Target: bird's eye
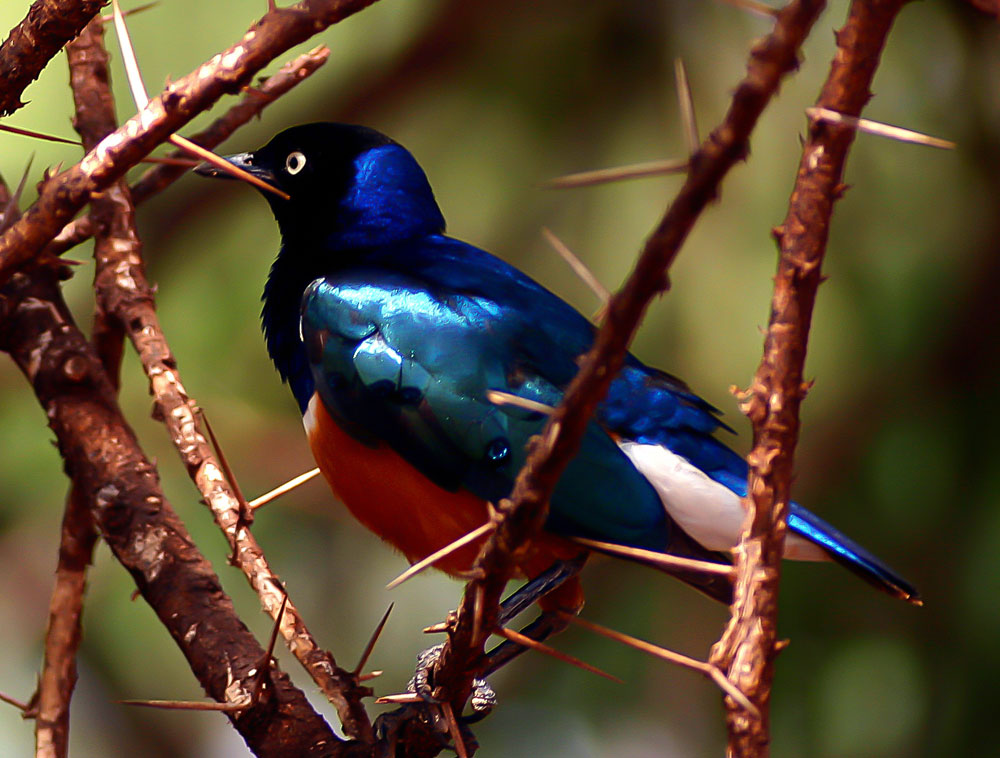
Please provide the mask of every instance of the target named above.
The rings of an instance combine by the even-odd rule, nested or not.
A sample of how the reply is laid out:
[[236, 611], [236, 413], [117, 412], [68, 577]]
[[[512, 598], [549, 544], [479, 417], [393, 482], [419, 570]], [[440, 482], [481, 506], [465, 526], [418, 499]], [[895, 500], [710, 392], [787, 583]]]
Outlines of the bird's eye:
[[294, 175], [300, 172], [306, 165], [306, 157], [301, 151], [295, 151], [287, 155], [285, 167], [288, 174]]

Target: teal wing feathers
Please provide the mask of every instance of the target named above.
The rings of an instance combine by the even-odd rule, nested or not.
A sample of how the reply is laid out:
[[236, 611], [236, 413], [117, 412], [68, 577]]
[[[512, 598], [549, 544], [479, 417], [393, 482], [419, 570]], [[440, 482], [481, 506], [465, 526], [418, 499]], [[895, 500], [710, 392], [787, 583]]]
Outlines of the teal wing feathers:
[[[526, 442], [544, 426], [543, 414], [489, 402], [486, 390], [497, 389], [550, 405], [558, 404], [563, 390], [546, 376], [535, 357], [520, 346], [539, 342], [537, 330], [529, 339], [530, 326], [503, 314], [495, 303], [480, 297], [451, 294], [441, 299], [419, 280], [395, 273], [363, 271], [315, 280], [303, 297], [301, 329], [315, 386], [329, 413], [354, 437], [370, 444], [386, 443], [438, 485], [449, 490], [464, 488], [491, 502], [506, 496], [526, 457]], [[673, 528], [656, 493], [599, 425], [591, 423], [577, 458], [571, 463], [554, 495], [548, 529], [557, 533], [589, 536], [657, 550], [667, 549]], [[554, 344], [549, 346], [549, 358], [563, 351]]]

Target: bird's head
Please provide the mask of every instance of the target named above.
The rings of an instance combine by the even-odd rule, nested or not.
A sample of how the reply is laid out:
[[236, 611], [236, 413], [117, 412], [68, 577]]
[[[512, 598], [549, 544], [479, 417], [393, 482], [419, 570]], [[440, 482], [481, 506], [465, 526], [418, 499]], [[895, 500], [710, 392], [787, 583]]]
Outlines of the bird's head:
[[[341, 248], [370, 247], [443, 231], [444, 221], [423, 170], [407, 150], [383, 134], [367, 127], [333, 123], [314, 123], [285, 129], [258, 150], [227, 157], [228, 161], [286, 193], [289, 199], [264, 191], [285, 241], [294, 239]], [[194, 170], [202, 176], [229, 178], [229, 174], [207, 163]]]

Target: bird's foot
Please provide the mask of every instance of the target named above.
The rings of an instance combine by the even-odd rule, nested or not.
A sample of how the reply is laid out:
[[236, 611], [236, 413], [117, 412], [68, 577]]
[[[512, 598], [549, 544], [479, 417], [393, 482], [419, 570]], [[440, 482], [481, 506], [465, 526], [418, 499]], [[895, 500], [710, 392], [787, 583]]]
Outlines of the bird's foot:
[[[434, 689], [433, 674], [435, 666], [441, 655], [444, 645], [443, 643], [424, 650], [417, 657], [417, 663], [414, 674], [407, 686], [407, 691], [417, 694], [428, 704], [437, 704], [432, 694]], [[473, 680], [469, 703], [473, 713], [463, 719], [468, 722], [478, 721], [490, 713], [496, 705], [497, 701], [495, 692], [486, 680], [477, 678]]]

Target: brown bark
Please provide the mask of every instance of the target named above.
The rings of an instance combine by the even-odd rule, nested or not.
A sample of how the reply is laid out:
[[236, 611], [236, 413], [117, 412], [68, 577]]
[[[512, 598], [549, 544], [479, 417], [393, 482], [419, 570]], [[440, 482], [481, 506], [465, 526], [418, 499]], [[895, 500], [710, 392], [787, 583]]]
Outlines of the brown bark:
[[372, 4], [375, 0], [304, 0], [296, 5], [271, 10], [245, 34], [239, 42], [200, 66], [192, 73], [170, 85], [134, 116], [87, 154], [81, 162], [51, 179], [40, 192], [38, 199], [17, 223], [0, 236], [0, 283], [6, 281], [15, 270], [35, 257], [96, 191], [104, 190], [173, 133], [225, 94], [236, 94], [260, 70], [281, 53], [346, 17]]
[[[36, 269], [30, 276], [20, 272], [0, 290], [0, 349], [10, 353], [31, 384], [55, 434], [66, 469], [81, 497], [86, 501], [105, 541], [121, 564], [130, 572], [139, 590], [182, 651], [209, 697], [227, 703], [251, 691], [255, 682], [251, 672], [260, 670], [264, 652], [239, 619], [214, 573], [163, 496], [155, 469], [142, 453], [133, 432], [121, 415], [111, 386], [95, 353], [71, 320], [52, 270]], [[263, 696], [255, 706], [228, 716], [251, 748], [259, 755], [335, 755], [350, 747], [338, 740], [284, 673], [273, 667]]]
[[[211, 149], [222, 143], [240, 127], [260, 115], [266, 106], [293, 88], [321, 67], [329, 58], [329, 48], [321, 46], [300, 56], [286, 64], [276, 73], [245, 93], [240, 102], [233, 106], [206, 128], [189, 138], [196, 144]], [[137, 205], [164, 190], [188, 171], [186, 167], [161, 164], [148, 170], [129, 189], [133, 204]], [[46, 248], [48, 254], [58, 256], [94, 235], [94, 225], [89, 215], [78, 218], [66, 225]], [[169, 153], [168, 157], [190, 157], [180, 150]]]
[[[854, 129], [815, 121], [810, 127], [785, 221], [774, 232], [780, 255], [763, 358], [755, 376], [744, 410], [754, 425], [754, 446], [749, 456], [748, 521], [737, 552], [737, 581], [731, 619], [711, 658], [759, 709], [758, 719], [727, 699], [728, 755], [754, 758], [769, 755], [769, 706], [774, 659], [779, 647], [776, 629], [781, 558], [799, 426], [799, 406], [807, 388], [803, 381], [803, 370], [814, 299], [822, 278], [821, 269], [834, 202], [843, 194], [842, 178], [848, 150], [855, 136]], [[838, 50], [816, 105], [856, 117], [871, 97], [870, 88], [890, 27], [906, 0], [854, 0], [845, 26], [836, 34]]]
[[12, 30], [0, 49], [0, 79], [4, 84], [0, 96], [0, 116], [9, 115], [25, 104], [19, 99], [25, 88], [34, 81], [52, 58], [87, 25], [107, 0], [35, 0], [20, 24]]
[[691, 158], [691, 167], [683, 187], [646, 243], [634, 270], [621, 290], [612, 297], [605, 320], [589, 353], [582, 357], [581, 368], [558, 408], [552, 415], [518, 477], [510, 498], [499, 505], [500, 524], [484, 547], [476, 564], [483, 578], [472, 583], [464, 595], [457, 628], [452, 632], [436, 671], [435, 681], [452, 695], [454, 708], [461, 709], [481, 655], [483, 639], [472, 639], [477, 618], [485, 630], [494, 627], [498, 600], [519, 552], [544, 523], [548, 500], [565, 466], [576, 453], [589, 420], [622, 365], [625, 353], [651, 298], [668, 289], [667, 270], [702, 210], [717, 195], [720, 182], [731, 167], [747, 155], [749, 135], [785, 75], [796, 69], [799, 48], [825, 4], [820, 0], [797, 0], [778, 12], [774, 30], [752, 48], [746, 75], [735, 91], [727, 116]]

